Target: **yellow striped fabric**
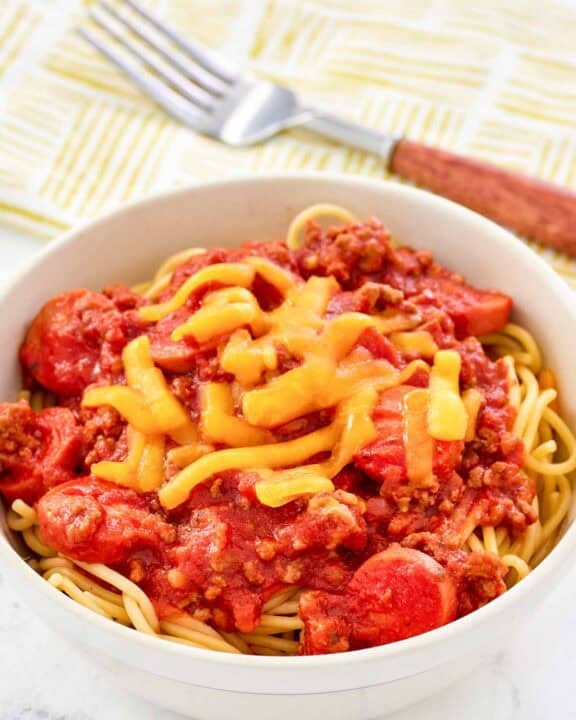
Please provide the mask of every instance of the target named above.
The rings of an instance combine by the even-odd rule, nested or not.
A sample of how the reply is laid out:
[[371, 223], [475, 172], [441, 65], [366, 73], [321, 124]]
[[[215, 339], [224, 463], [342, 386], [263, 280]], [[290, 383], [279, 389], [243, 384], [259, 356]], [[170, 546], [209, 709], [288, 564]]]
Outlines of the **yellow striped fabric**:
[[[259, 74], [291, 85], [308, 100], [375, 127], [397, 132], [576, 188], [576, 1], [567, 0], [511, 0], [227, 0], [141, 0], [186, 34], [225, 52]], [[295, 131], [253, 148], [231, 149], [175, 124], [84, 43], [75, 32], [92, 0], [0, 0], [0, 219], [48, 239], [82, 219], [165, 188], [234, 175], [306, 169], [345, 172], [381, 177], [385, 174], [377, 157], [334, 145]], [[576, 261], [532, 245], [576, 289]]]

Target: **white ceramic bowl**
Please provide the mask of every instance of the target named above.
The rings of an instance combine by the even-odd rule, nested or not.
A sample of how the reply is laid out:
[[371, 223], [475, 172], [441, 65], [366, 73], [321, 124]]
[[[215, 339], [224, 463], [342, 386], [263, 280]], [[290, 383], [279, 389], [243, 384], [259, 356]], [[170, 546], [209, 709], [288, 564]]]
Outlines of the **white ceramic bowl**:
[[[503, 289], [515, 299], [516, 318], [534, 332], [558, 378], [568, 419], [576, 420], [576, 375], [573, 370], [576, 353], [576, 313], [572, 293], [536, 255], [498, 226], [450, 202], [408, 187], [341, 176], [299, 175], [231, 181], [182, 190], [135, 204], [75, 230], [53, 245], [0, 297], [0, 346], [5, 350], [0, 369], [0, 398], [14, 399], [20, 383], [16, 351], [28, 323], [46, 299], [63, 290], [83, 286], [97, 289], [116, 280], [129, 284], [146, 278], [165, 256], [189, 246], [233, 246], [247, 240], [267, 240], [284, 235], [291, 218], [304, 207], [319, 202], [342, 204], [360, 217], [378, 215], [401, 243], [432, 250], [439, 261], [464, 275], [476, 285]], [[279, 658], [234, 656], [171, 644], [114, 624], [67, 599], [36, 575], [10, 546], [6, 532], [0, 538], [0, 561], [5, 578], [21, 595], [22, 599], [58, 633], [112, 672], [119, 682], [158, 704], [196, 718], [211, 720], [246, 717], [252, 720], [311, 718], [321, 714], [332, 720], [371, 718], [418, 700], [450, 684], [511, 642], [515, 630], [535, 616], [536, 607], [561, 577], [562, 568], [572, 560], [576, 546], [576, 526], [569, 526], [554, 551], [527, 579], [481, 610], [432, 632], [383, 647], [330, 656]]]

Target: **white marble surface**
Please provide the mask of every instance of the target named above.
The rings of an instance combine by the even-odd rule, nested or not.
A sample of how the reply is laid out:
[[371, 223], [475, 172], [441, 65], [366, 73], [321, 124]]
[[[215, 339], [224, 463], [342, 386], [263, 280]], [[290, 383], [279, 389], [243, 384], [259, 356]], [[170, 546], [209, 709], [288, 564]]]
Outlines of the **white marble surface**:
[[[534, 616], [514, 645], [501, 656], [455, 687], [406, 710], [388, 717], [394, 720], [533, 720], [576, 718], [575, 684], [576, 672], [576, 602], [576, 567], [566, 570], [566, 577], [559, 587], [551, 588], [548, 600]], [[159, 709], [118, 689], [110, 678], [91, 664], [88, 658], [78, 656], [62, 643], [57, 636], [30, 613], [7, 584], [0, 566], [0, 720], [177, 720], [177, 716]], [[0, 283], [4, 283], [43, 246], [30, 238], [0, 227]], [[242, 720], [231, 713], [231, 720]]]

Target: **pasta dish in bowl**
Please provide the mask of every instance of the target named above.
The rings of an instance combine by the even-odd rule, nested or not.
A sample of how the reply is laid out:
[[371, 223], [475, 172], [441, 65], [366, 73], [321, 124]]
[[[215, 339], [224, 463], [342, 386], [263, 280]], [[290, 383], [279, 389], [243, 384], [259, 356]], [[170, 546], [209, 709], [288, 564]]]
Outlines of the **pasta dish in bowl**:
[[[34, 556], [30, 562], [59, 590], [109, 619], [176, 641], [217, 650], [263, 654], [326, 653], [385, 644], [435, 628], [494, 599], [545, 557], [570, 506], [571, 489], [567, 476], [576, 466], [576, 442], [557, 409], [554, 375], [542, 365], [538, 345], [526, 330], [509, 322], [512, 302], [504, 293], [474, 289], [423, 251], [394, 247], [379, 220], [355, 221], [340, 207], [314, 206], [295, 219], [284, 242], [245, 245], [236, 250], [186, 250], [166, 260], [151, 281], [130, 289], [118, 284], [101, 292], [70, 290], [48, 301], [33, 322], [20, 352], [27, 386], [19, 403], [3, 405], [1, 492], [13, 503], [8, 525], [21, 532]], [[314, 220], [318, 213], [347, 218], [325, 230]]]
[[98, 291], [81, 287], [48, 297], [28, 327], [19, 352], [24, 387], [17, 400], [0, 404], [0, 492], [8, 504], [7, 525], [21, 539], [27, 564], [52, 587], [107, 621], [175, 645], [241, 656], [325, 656], [398, 644], [473, 614], [524, 581], [554, 547], [572, 506], [571, 474], [576, 466], [576, 445], [555, 379], [529, 323], [517, 323], [508, 287], [477, 287], [425, 249], [409, 247], [378, 218], [323, 203], [296, 212], [282, 239], [271, 237], [220, 247], [199, 242], [166, 258], [148, 281], [107, 286]]

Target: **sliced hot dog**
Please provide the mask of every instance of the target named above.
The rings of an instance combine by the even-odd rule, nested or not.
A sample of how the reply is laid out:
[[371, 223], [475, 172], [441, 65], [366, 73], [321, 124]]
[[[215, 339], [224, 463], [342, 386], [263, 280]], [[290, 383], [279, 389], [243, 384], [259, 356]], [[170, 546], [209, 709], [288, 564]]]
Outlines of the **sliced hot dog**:
[[302, 653], [307, 654], [318, 654], [370, 647], [385, 644], [414, 636], [444, 625], [456, 617], [457, 601], [455, 584], [444, 568], [431, 557], [419, 551], [394, 545], [370, 558], [358, 569], [342, 595], [329, 594], [318, 591], [305, 593], [300, 600], [300, 614], [305, 623]]

